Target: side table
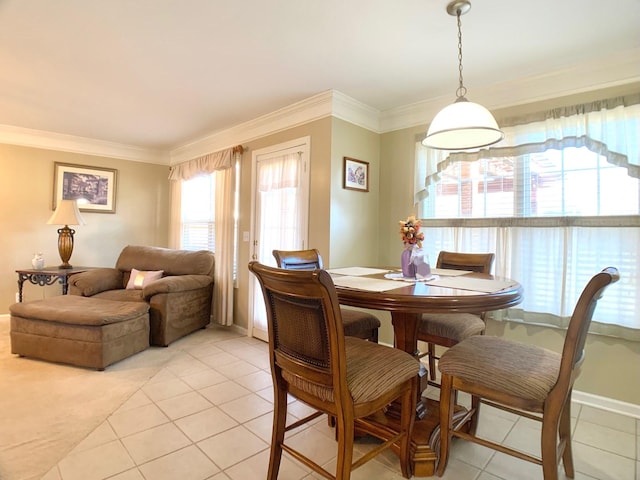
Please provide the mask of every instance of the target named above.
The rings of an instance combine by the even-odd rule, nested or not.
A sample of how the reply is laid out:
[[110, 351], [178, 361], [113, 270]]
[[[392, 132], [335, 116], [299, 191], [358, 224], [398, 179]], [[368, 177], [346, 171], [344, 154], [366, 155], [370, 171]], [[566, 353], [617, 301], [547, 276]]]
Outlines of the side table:
[[62, 294], [66, 295], [68, 291], [68, 279], [71, 275], [83, 272], [91, 269], [95, 267], [75, 267], [68, 269], [61, 269], [57, 267], [46, 267], [40, 270], [32, 269], [16, 270], [18, 277], [18, 301], [22, 303], [23, 297], [23, 285], [26, 280], [32, 284], [41, 286], [52, 285], [57, 282], [62, 285]]

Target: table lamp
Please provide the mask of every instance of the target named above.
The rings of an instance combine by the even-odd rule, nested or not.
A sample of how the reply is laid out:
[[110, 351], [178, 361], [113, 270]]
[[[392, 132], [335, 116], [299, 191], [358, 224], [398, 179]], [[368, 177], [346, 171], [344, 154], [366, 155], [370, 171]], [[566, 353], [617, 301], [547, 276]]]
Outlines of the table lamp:
[[75, 231], [68, 226], [71, 225], [85, 225], [86, 223], [79, 211], [76, 200], [60, 200], [55, 211], [47, 223], [51, 225], [64, 225], [64, 227], [58, 229], [58, 247], [59, 253], [62, 263], [59, 267], [61, 269], [71, 269], [72, 267], [69, 263], [72, 254], [74, 242], [74, 237]]

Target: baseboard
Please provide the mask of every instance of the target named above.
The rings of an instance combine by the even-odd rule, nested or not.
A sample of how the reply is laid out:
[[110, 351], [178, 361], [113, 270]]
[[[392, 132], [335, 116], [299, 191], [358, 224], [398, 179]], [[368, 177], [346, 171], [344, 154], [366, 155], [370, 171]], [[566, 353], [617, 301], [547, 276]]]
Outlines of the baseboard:
[[625, 402], [584, 392], [574, 390], [572, 394], [572, 400], [577, 403], [608, 411], [635, 418], [640, 420], [640, 405]]
[[248, 331], [246, 328], [238, 326], [239, 325], [233, 324], [230, 327], [232, 330], [242, 335], [246, 336], [248, 335]]

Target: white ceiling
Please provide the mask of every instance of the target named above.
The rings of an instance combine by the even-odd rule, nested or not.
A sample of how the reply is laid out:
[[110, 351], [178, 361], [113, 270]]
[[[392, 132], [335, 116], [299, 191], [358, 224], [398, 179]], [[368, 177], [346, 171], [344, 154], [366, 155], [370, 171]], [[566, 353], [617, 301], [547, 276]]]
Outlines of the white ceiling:
[[[170, 151], [329, 90], [335, 90], [387, 116], [387, 131], [397, 126], [393, 118], [431, 100], [439, 108], [454, 99], [457, 82], [457, 43], [456, 20], [445, 12], [446, 0], [0, 0], [0, 126], [70, 135], [146, 149]], [[462, 17], [464, 74], [469, 99], [493, 108], [600, 85], [633, 81], [640, 79], [640, 0], [515, 0], [474, 0], [471, 11]], [[426, 124], [430, 119], [410, 116], [403, 123]], [[569, 86], [561, 84], [562, 72], [574, 74]]]

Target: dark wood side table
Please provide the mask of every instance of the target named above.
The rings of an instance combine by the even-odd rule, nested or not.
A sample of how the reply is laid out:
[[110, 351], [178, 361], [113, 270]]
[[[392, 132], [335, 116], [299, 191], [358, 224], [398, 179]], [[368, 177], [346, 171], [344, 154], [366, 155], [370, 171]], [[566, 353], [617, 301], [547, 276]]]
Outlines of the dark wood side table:
[[83, 272], [96, 267], [75, 267], [68, 269], [61, 269], [57, 267], [46, 267], [40, 270], [32, 269], [15, 270], [18, 275], [18, 301], [22, 303], [23, 297], [23, 285], [26, 280], [32, 284], [42, 286], [52, 285], [57, 282], [62, 285], [62, 294], [66, 295], [68, 291], [68, 279], [71, 275]]

